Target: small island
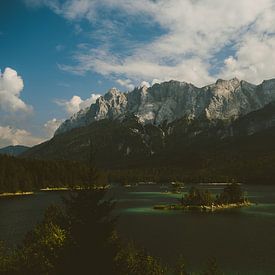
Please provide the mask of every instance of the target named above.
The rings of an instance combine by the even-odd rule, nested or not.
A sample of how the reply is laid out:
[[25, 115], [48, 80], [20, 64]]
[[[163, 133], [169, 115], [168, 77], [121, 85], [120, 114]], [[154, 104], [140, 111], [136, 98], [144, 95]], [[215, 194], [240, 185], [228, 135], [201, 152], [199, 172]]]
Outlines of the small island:
[[253, 205], [244, 195], [244, 191], [242, 189], [241, 185], [236, 183], [232, 183], [225, 186], [224, 190], [220, 194], [214, 195], [208, 190], [202, 190], [195, 187], [191, 187], [188, 193], [180, 199], [177, 204], [154, 205], [154, 209], [159, 210], [189, 210], [210, 211], [223, 210], [235, 208], [245, 207]]

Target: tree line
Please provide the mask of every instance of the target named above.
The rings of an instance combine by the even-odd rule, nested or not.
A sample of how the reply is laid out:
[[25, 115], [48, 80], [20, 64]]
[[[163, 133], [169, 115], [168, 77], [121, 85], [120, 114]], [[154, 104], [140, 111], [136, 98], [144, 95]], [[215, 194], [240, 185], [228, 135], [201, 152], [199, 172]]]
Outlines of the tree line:
[[[86, 163], [83, 163], [74, 161], [54, 160], [50, 161], [18, 158], [12, 156], [0, 155], [0, 193], [6, 192], [31, 191], [49, 187], [65, 187], [84, 186], [92, 181], [94, 177], [94, 172], [92, 167]], [[103, 171], [99, 171], [99, 176], [98, 180], [101, 183], [107, 183], [107, 177]]]
[[[66, 187], [81, 186], [90, 183], [94, 172], [90, 163], [86, 162], [63, 160], [49, 160], [27, 159], [4, 155], [0, 155], [0, 193], [6, 192], [29, 191], [38, 190], [42, 188], [53, 187]], [[274, 184], [273, 177], [274, 172], [258, 175], [263, 170], [253, 169], [249, 171], [242, 166], [238, 167], [242, 174], [224, 169], [216, 169], [214, 165], [209, 166], [213, 168], [206, 167], [199, 170], [176, 166], [164, 166], [144, 168], [140, 167], [129, 169], [101, 169], [99, 172], [98, 184], [117, 183], [128, 184], [140, 182], [149, 182], [166, 183], [174, 181], [193, 183], [210, 182], [226, 182], [261, 183], [261, 182]], [[272, 167], [274, 162], [268, 163]]]

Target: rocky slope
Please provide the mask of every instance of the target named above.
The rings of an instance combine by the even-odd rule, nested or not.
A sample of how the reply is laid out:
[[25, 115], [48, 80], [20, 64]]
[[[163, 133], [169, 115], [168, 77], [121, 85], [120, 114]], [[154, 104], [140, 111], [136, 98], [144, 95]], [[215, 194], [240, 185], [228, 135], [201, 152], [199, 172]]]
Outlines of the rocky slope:
[[[263, 153], [275, 146], [274, 142], [270, 143], [270, 134], [266, 135], [266, 130], [275, 132], [275, 103], [270, 103], [263, 108], [238, 118], [231, 122], [222, 120], [218, 120], [214, 123], [210, 123], [206, 116], [191, 120], [187, 117], [182, 118], [162, 125], [146, 124], [141, 123], [136, 116], [132, 115], [127, 116], [121, 120], [116, 120], [104, 119], [93, 122], [87, 126], [77, 128], [57, 135], [48, 141], [32, 148], [21, 155], [27, 157], [50, 159], [62, 159], [79, 160], [84, 161], [89, 159], [91, 144], [93, 145], [95, 157], [99, 165], [103, 167], [112, 167], [135, 166], [138, 162], [140, 166], [155, 162], [164, 164], [185, 158], [187, 162], [194, 157], [194, 154], [200, 153], [206, 154], [206, 152], [216, 150], [217, 147], [221, 148], [239, 140], [243, 140], [248, 143], [249, 140], [260, 140], [253, 138], [258, 135], [262, 135], [261, 139], [264, 147]], [[250, 152], [253, 152], [253, 148], [259, 147], [257, 143], [251, 146]], [[241, 149], [238, 145], [236, 148]]]
[[82, 127], [103, 119], [122, 120], [129, 114], [134, 115], [142, 125], [150, 124], [159, 126], [165, 123], [171, 123], [179, 119], [184, 118], [188, 120], [195, 120], [201, 118], [206, 118], [209, 122], [224, 121], [231, 121], [243, 116], [251, 112], [262, 108], [269, 103], [275, 100], [275, 79], [265, 81], [259, 85], [254, 85], [244, 81], [240, 81], [236, 78], [227, 81], [219, 79], [216, 83], [200, 88], [184, 82], [173, 81], [156, 84], [149, 88], [145, 87], [136, 88], [132, 91], [128, 93], [123, 93], [114, 88], [110, 90], [103, 96], [97, 99], [96, 103], [92, 104], [88, 109], [82, 110], [66, 121], [56, 130], [56, 135], [70, 130], [74, 128]]

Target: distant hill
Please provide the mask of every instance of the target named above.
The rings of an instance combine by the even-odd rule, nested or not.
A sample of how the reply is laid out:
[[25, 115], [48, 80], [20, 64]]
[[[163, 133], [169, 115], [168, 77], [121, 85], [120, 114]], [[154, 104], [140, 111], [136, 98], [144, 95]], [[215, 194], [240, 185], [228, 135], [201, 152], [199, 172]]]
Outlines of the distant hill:
[[21, 154], [30, 148], [30, 147], [19, 145], [11, 146], [13, 145], [5, 147], [4, 148], [0, 148], [0, 154], [4, 154], [8, 155], [17, 156]]

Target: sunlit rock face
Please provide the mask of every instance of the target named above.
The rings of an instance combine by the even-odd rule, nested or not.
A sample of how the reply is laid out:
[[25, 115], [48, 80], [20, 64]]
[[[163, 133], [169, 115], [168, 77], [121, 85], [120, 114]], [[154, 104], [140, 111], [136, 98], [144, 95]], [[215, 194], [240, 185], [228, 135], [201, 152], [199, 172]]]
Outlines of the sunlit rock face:
[[259, 85], [255, 85], [234, 78], [230, 80], [218, 80], [213, 84], [200, 88], [186, 82], [172, 81], [156, 84], [148, 88], [147, 86], [136, 88], [132, 92], [124, 93], [114, 88], [110, 89], [105, 95], [98, 98], [96, 102], [86, 109], [80, 111], [62, 124], [57, 130], [56, 135], [78, 127], [87, 126], [93, 122], [105, 119], [121, 121], [130, 114], [136, 117], [139, 123], [143, 125], [152, 124], [157, 126], [166, 123], [171, 123], [182, 118], [189, 120], [195, 120], [200, 118], [204, 118], [210, 122], [221, 121], [232, 121], [253, 111], [260, 109], [275, 100], [275, 79], [268, 80]]

